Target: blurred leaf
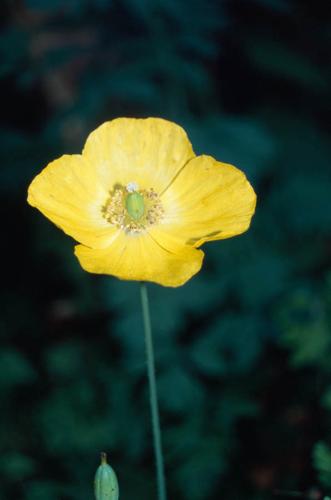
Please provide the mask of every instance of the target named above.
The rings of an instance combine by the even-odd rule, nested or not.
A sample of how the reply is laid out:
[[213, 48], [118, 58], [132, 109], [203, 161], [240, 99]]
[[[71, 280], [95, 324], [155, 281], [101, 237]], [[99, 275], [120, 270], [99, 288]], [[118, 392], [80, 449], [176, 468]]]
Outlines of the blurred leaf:
[[325, 355], [330, 346], [330, 335], [324, 323], [318, 323], [304, 327], [293, 327], [283, 335], [283, 343], [290, 348], [293, 353], [291, 357], [294, 366], [300, 366], [318, 363]]
[[80, 373], [83, 369], [83, 363], [81, 353], [81, 345], [77, 342], [66, 342], [55, 346], [48, 351], [45, 362], [48, 371], [55, 376], [67, 376], [72, 377]]
[[[21, 66], [27, 53], [27, 49], [28, 39], [27, 34], [23, 31], [15, 28], [4, 30], [0, 36], [0, 79], [15, 71]], [[7, 50], [9, 46], [11, 50]]]
[[41, 480], [39, 481], [33, 481], [27, 482], [24, 486], [25, 491], [24, 500], [43, 500], [47, 498], [47, 500], [58, 500], [60, 491], [60, 489], [56, 483], [51, 481], [45, 481]]
[[244, 171], [250, 179], [259, 178], [265, 171], [270, 169], [270, 162], [277, 149], [277, 143], [275, 143], [275, 139], [262, 123], [259, 120], [238, 118], [234, 116], [220, 115], [211, 115], [206, 117], [203, 123], [199, 122], [195, 124], [191, 123], [186, 123], [195, 148], [199, 154], [209, 154], [221, 161], [235, 165]]
[[28, 360], [24, 356], [16, 350], [9, 348], [7, 349], [3, 349], [0, 353], [0, 364], [1, 368], [0, 373], [0, 384], [2, 388], [10, 388], [17, 385], [24, 384], [29, 384], [35, 381], [36, 373]]
[[186, 33], [179, 33], [178, 41], [180, 46], [184, 49], [189, 51], [199, 56], [205, 57], [209, 59], [213, 59], [217, 56], [219, 48], [215, 42], [211, 39], [205, 38], [198, 38], [194, 32], [193, 34], [191, 30]]
[[331, 181], [327, 175], [323, 175], [318, 171], [314, 172], [310, 172], [308, 176], [300, 173], [291, 176], [284, 181], [283, 185], [279, 186], [269, 200], [272, 205], [272, 209], [279, 219], [284, 221], [283, 223], [291, 232], [295, 232], [301, 235], [307, 234], [307, 235], [319, 237], [328, 232], [331, 225], [331, 211], [327, 209], [329, 202], [329, 196], [331, 188]]
[[[142, 66], [132, 63], [134, 64], [122, 66], [117, 72], [113, 71], [106, 75], [103, 73], [99, 88], [100, 92], [104, 92], [104, 96], [112, 95], [113, 97], [127, 99], [133, 102], [148, 103], [155, 102], [162, 97], [159, 86], [156, 83], [151, 76], [147, 78], [146, 72]], [[94, 91], [95, 81], [95, 76], [91, 82], [91, 87], [86, 86], [86, 98], [89, 98], [88, 94], [90, 91], [90, 98], [95, 99]]]
[[232, 270], [236, 281], [233, 287], [235, 291], [244, 303], [251, 307], [258, 304], [262, 305], [276, 298], [282, 292], [286, 289], [290, 271], [289, 266], [290, 262], [279, 253], [272, 255], [267, 251], [260, 248], [260, 254], [253, 256], [247, 255], [244, 261], [238, 269]]
[[[161, 356], [165, 353], [171, 354], [170, 343], [177, 330], [183, 327], [188, 316], [201, 314], [207, 306], [211, 306], [221, 300], [225, 290], [225, 283], [219, 280], [215, 275], [212, 281], [206, 273], [193, 279], [183, 287], [169, 289], [149, 284], [150, 294], [150, 304], [152, 316], [152, 323], [155, 334], [156, 356]], [[116, 334], [127, 351], [129, 369], [145, 371], [144, 360], [144, 346], [143, 329], [139, 289], [139, 284], [133, 283], [127, 283], [113, 279], [106, 279], [103, 283], [103, 298], [108, 307], [121, 311], [118, 316]]]
[[329, 387], [323, 395], [321, 400], [322, 404], [326, 409], [330, 411], [331, 409], [331, 387]]
[[217, 409], [217, 421], [222, 429], [226, 429], [228, 433], [234, 430], [234, 427], [239, 419], [243, 417], [247, 418], [248, 417], [252, 418], [257, 416], [259, 412], [258, 404], [254, 401], [250, 399], [246, 395], [239, 392], [236, 393], [231, 385], [222, 396]]
[[331, 338], [322, 303], [316, 294], [311, 294], [309, 290], [299, 289], [284, 304], [280, 309], [277, 317], [282, 333], [281, 342], [291, 350], [291, 361], [294, 366], [301, 366], [328, 363], [328, 353], [331, 346]]
[[10, 480], [17, 481], [21, 481], [34, 473], [36, 469], [36, 465], [35, 460], [23, 454], [14, 451], [12, 452], [4, 453], [0, 458], [0, 469], [2, 474], [7, 476]]
[[190, 456], [183, 466], [179, 468], [175, 471], [176, 478], [184, 498], [188, 498], [194, 500], [201, 500], [210, 495], [225, 470], [225, 464], [218, 446], [217, 441], [211, 442], [208, 439], [205, 443], [201, 443], [198, 450]]
[[331, 450], [329, 446], [323, 442], [318, 442], [315, 446], [313, 452], [313, 462], [314, 466], [318, 473], [319, 479], [323, 486], [327, 488], [331, 488]]
[[57, 453], [73, 451], [77, 453], [86, 450], [92, 451], [95, 446], [103, 450], [104, 444], [108, 442], [108, 431], [107, 422], [104, 421], [101, 416], [96, 414], [93, 410], [95, 395], [89, 382], [82, 380], [76, 382], [69, 385], [65, 388], [60, 388], [50, 394], [49, 398], [42, 403], [38, 417], [40, 421], [41, 430], [45, 446], [52, 453]]
[[[223, 316], [215, 323], [210, 325], [203, 331], [198, 339], [192, 344], [191, 355], [194, 362], [201, 372], [211, 376], [226, 375], [237, 373], [244, 373], [250, 369], [260, 353], [261, 345], [260, 339], [261, 327], [259, 319], [243, 315], [239, 316], [228, 314]], [[246, 349], [241, 349], [244, 344]]]
[[159, 376], [158, 381], [159, 398], [163, 408], [171, 412], [178, 413], [190, 413], [198, 406], [203, 405], [203, 390], [198, 380], [191, 374], [179, 366], [170, 368]]
[[309, 88], [322, 91], [327, 89], [327, 83], [321, 70], [305, 57], [298, 53], [296, 53], [289, 48], [277, 42], [273, 42], [264, 40], [252, 40], [251, 43], [247, 43], [246, 48], [250, 57], [255, 64], [265, 71], [277, 76], [279, 78], [286, 78]]
[[2, 167], [0, 173], [0, 191], [5, 192], [21, 192], [21, 197], [26, 196], [25, 191], [28, 183], [34, 174], [38, 172], [47, 162], [47, 158], [51, 158], [51, 146], [45, 141], [42, 148], [36, 147], [36, 143], [28, 136], [8, 128], [8, 129], [0, 131], [0, 138], [2, 145], [1, 151]]
[[226, 433], [222, 434], [215, 427], [215, 421], [212, 414], [208, 416], [207, 426], [203, 422], [204, 417], [202, 411], [202, 407], [197, 406], [190, 418], [185, 418], [179, 425], [178, 423], [169, 430], [166, 435], [170, 454], [169, 460], [178, 466], [173, 471], [174, 478], [183, 495], [183, 498], [205, 498], [213, 490], [215, 483], [219, 481], [226, 469], [226, 463], [224, 459], [227, 442], [227, 438]]

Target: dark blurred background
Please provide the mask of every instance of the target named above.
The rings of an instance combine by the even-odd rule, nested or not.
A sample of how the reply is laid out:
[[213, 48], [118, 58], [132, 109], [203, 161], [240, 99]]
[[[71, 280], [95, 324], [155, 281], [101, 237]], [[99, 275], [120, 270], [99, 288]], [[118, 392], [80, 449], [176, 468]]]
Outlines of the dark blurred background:
[[258, 193], [258, 205], [251, 229], [244, 236], [205, 245], [205, 268], [185, 286], [176, 290], [150, 285], [167, 474], [170, 500], [258, 500], [284, 498], [276, 490], [302, 491], [302, 498], [321, 499], [331, 493], [331, 256], [331, 180], [329, 131], [331, 21], [327, 2], [303, 0], [2, 0], [0, 49], [1, 131], [0, 173], [2, 253], [1, 279], [0, 420], [0, 499], [92, 500], [93, 476], [102, 450], [107, 451], [120, 480], [121, 500], [151, 500], [156, 498], [138, 283], [85, 274], [73, 255], [73, 241], [25, 203], [27, 185], [50, 160], [64, 153], [79, 153], [88, 133], [104, 121], [119, 116], [160, 116], [180, 123], [187, 130], [197, 153], [206, 153], [244, 169]]

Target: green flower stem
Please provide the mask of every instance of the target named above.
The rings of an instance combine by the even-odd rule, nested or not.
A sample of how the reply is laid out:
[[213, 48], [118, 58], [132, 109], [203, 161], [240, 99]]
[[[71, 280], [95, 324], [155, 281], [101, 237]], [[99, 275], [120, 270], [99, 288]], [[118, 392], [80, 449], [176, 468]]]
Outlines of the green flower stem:
[[141, 300], [144, 324], [145, 340], [148, 378], [149, 384], [150, 404], [153, 433], [154, 447], [157, 474], [158, 496], [158, 500], [167, 500], [166, 489], [162, 448], [159, 414], [156, 383], [154, 354], [149, 304], [147, 288], [145, 283], [141, 283]]

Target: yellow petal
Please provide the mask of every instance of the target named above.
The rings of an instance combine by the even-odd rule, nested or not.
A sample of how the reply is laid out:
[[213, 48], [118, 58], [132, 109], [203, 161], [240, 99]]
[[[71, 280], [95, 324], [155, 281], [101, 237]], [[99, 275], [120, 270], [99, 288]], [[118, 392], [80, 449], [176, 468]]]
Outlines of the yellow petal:
[[165, 217], [163, 221], [164, 229], [181, 236], [186, 243], [198, 247], [206, 241], [228, 238], [239, 234], [247, 230], [255, 210], [256, 196], [254, 191], [242, 171], [231, 165], [219, 162], [208, 156], [200, 156], [189, 161], [162, 196], [162, 201], [165, 211]]
[[94, 168], [80, 155], [65, 155], [50, 163], [30, 184], [28, 192], [28, 203], [37, 208], [47, 217], [69, 235], [78, 241], [94, 248], [103, 248], [109, 244], [114, 236], [115, 230], [105, 219], [102, 214], [102, 208], [108, 195], [102, 184], [97, 180]]
[[204, 253], [189, 246], [178, 245], [171, 237], [164, 240], [156, 241], [149, 233], [131, 235], [119, 230], [117, 236], [108, 248], [95, 250], [82, 245], [75, 246], [75, 253], [79, 260], [82, 267], [87, 271], [92, 273], [112, 275], [124, 280], [151, 281], [165, 286], [176, 287], [182, 285], [201, 269]]
[[103, 124], [89, 135], [82, 154], [93, 163], [99, 176], [110, 190], [116, 183], [126, 187], [129, 183], [136, 183], [140, 189], [146, 189], [153, 188], [158, 194], [165, 190], [172, 180], [189, 159], [195, 156], [190, 142], [184, 130], [179, 126], [166, 120], [158, 118], [137, 119], [131, 118], [119, 118]]

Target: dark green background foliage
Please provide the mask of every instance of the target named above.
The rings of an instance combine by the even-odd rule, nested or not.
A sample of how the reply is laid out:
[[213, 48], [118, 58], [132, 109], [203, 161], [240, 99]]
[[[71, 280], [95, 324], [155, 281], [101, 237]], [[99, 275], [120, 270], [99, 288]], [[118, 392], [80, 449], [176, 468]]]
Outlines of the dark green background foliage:
[[227, 0], [1, 0], [1, 167], [0, 176], [1, 202], [2, 267], [0, 378], [1, 407], [0, 499], [92, 500], [92, 481], [101, 449], [108, 452], [119, 479], [122, 500], [155, 500], [155, 485], [138, 284], [84, 273], [73, 255], [73, 242], [26, 203], [26, 187], [33, 177], [51, 160], [65, 153], [80, 152], [86, 135], [104, 120], [119, 116], [161, 116], [181, 123], [188, 132], [197, 153], [204, 152], [243, 168], [259, 194], [257, 212], [250, 231], [243, 236], [206, 245], [205, 268], [185, 286], [174, 290], [150, 285], [167, 474], [170, 500], [245, 499], [272, 499], [276, 489], [312, 492], [304, 498], [321, 498], [331, 492], [331, 230], [331, 148], [328, 139], [327, 105], [330, 101], [330, 55], [331, 23], [324, 0]]

